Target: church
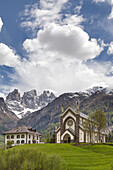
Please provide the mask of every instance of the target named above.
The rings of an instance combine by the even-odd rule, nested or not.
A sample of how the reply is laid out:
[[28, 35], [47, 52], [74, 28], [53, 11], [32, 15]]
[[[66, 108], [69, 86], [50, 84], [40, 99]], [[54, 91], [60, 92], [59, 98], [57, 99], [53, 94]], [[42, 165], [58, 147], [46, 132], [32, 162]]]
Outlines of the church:
[[[60, 127], [55, 131], [56, 137], [56, 143], [76, 143], [74, 142], [83, 143], [88, 143], [92, 142], [95, 143], [99, 143], [99, 133], [96, 128], [93, 131], [91, 136], [91, 133], [89, 131], [84, 128], [85, 121], [88, 120], [89, 122], [88, 116], [86, 114], [82, 113], [79, 110], [79, 106], [77, 102], [77, 106], [76, 110], [72, 109], [70, 106], [65, 110], [63, 110], [63, 105], [62, 108], [62, 113], [60, 115]], [[100, 140], [103, 144], [104, 143], [106, 138], [104, 130], [100, 135]], [[91, 123], [96, 123], [94, 122], [93, 122]]]

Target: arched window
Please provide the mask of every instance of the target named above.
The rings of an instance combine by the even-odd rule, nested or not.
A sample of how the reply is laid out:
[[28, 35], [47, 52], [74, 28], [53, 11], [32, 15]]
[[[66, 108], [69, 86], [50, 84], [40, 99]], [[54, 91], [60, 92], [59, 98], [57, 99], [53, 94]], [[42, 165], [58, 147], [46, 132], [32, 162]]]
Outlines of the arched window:
[[10, 137], [11, 136], [7, 135], [7, 139], [10, 139]]
[[20, 135], [17, 135], [17, 138], [20, 138]]
[[14, 139], [14, 135], [11, 135], [11, 139]]
[[24, 138], [25, 136], [26, 135], [21, 135], [21, 138]]
[[24, 140], [23, 141], [22, 139], [21, 144], [24, 144]]
[[31, 143], [30, 139], [29, 141], [29, 145]]
[[20, 144], [20, 140], [17, 140], [17, 144]]

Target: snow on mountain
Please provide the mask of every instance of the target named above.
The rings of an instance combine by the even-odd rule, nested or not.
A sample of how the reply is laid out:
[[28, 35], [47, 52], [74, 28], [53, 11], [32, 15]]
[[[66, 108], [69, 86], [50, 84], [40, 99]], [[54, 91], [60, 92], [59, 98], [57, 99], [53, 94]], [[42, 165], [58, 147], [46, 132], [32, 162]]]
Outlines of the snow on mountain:
[[15, 90], [13, 91], [7, 95], [6, 100], [6, 104], [9, 110], [10, 110], [16, 114], [18, 118], [21, 118], [28, 115], [29, 114], [37, 110], [39, 110], [44, 107], [49, 103], [53, 101], [56, 97], [55, 96], [52, 92], [46, 91], [45, 91], [39, 96], [37, 96], [37, 94], [36, 90], [32, 90], [27, 92], [24, 92], [23, 96], [21, 98], [20, 94], [17, 89], [13, 89]]

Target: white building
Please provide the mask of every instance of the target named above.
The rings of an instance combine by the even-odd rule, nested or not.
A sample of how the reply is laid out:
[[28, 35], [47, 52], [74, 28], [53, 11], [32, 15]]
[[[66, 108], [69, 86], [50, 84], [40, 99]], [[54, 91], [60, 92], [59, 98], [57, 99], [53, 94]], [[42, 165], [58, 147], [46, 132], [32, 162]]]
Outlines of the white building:
[[15, 128], [9, 131], [7, 131], [3, 133], [4, 137], [4, 142], [6, 146], [8, 141], [12, 141], [13, 143], [13, 145], [28, 144], [36, 143], [40, 143], [40, 138], [41, 134], [37, 132], [36, 133], [36, 129], [33, 129], [29, 127], [27, 127], [23, 125], [22, 126]]
[[[69, 106], [64, 112], [62, 109], [62, 112], [60, 116], [60, 126], [56, 131], [56, 143], [65, 143], [82, 142], [89, 143], [93, 141], [94, 144], [99, 142], [99, 134], [96, 128], [93, 130], [92, 135], [91, 134], [89, 131], [84, 128], [84, 124], [85, 122], [88, 118], [88, 116], [80, 112], [78, 106], [76, 111], [74, 110]], [[105, 133], [103, 132], [101, 132], [101, 142], [105, 143]], [[90, 135], [93, 137], [91, 139]], [[94, 123], [96, 122], [91, 122]], [[94, 126], [96, 127], [96, 125]], [[89, 140], [93, 140], [91, 141]]]

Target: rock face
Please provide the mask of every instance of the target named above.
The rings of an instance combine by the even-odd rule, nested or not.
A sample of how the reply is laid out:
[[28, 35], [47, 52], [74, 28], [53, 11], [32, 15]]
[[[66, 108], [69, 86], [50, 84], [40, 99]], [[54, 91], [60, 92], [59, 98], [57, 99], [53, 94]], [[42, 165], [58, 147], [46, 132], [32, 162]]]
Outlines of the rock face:
[[54, 94], [53, 93], [48, 91], [44, 91], [39, 97], [38, 101], [38, 105], [41, 106], [45, 107], [48, 103], [50, 103], [56, 98]]
[[49, 103], [53, 101], [56, 97], [55, 96], [52, 92], [46, 91], [45, 91], [39, 96], [37, 96], [37, 94], [36, 90], [32, 90], [27, 92], [24, 92], [23, 96], [21, 98], [20, 94], [16, 88], [15, 90], [8, 94], [8, 96], [6, 98], [6, 104], [10, 111], [12, 111], [20, 118], [21, 118], [28, 115], [34, 111], [38, 110], [44, 107]]
[[20, 101], [20, 94], [17, 89], [13, 89], [15, 90], [7, 95], [9, 96], [6, 97], [6, 100], [13, 100]]
[[33, 109], [38, 109], [38, 97], [36, 91], [37, 90], [32, 90], [28, 92], [24, 92], [23, 96], [21, 100], [21, 105], [22, 103], [23, 107]]
[[6, 130], [13, 128], [17, 125], [18, 118], [17, 117], [14, 113], [10, 111], [6, 105], [6, 103], [5, 103], [3, 98], [0, 98], [0, 133]]

